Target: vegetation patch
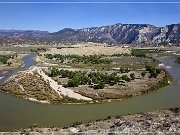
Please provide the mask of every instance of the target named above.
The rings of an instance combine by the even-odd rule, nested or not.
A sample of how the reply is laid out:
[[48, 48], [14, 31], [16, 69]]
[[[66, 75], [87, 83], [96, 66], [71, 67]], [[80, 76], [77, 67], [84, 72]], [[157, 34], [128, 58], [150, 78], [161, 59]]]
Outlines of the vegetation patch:
[[146, 69], [138, 71], [129, 71], [131, 70], [121, 68], [116, 71], [111, 72], [101, 71], [86, 71], [76, 70], [78, 71], [73, 70], [59, 69], [55, 67], [51, 68], [49, 75], [51, 77], [60, 84], [64, 86], [65, 87], [71, 87], [75, 92], [87, 97], [89, 97], [95, 100], [101, 101], [105, 101], [107, 99], [120, 99], [130, 97], [135, 95], [139, 95], [148, 91], [156, 89], [160, 87], [159, 84], [162, 84], [162, 81], [167, 81], [167, 79], [165, 76], [165, 71], [161, 69], [157, 68], [153, 66], [146, 66]]
[[[162, 69], [157, 68], [158, 61], [151, 58], [148, 54], [161, 52], [163, 50], [157, 49], [132, 49], [131, 54], [127, 53], [122, 54], [120, 53], [110, 54], [104, 55], [106, 54], [95, 55], [97, 54], [89, 55], [80, 55], [72, 54], [68, 55], [43, 53], [39, 53], [39, 59], [43, 58], [42, 61], [42, 65], [46, 62], [50, 68], [50, 70], [46, 72], [49, 76], [58, 83], [64, 87], [69, 87], [74, 92], [86, 97], [93, 99], [92, 103], [93, 102], [109, 101], [109, 99], [120, 99], [142, 94], [155, 89], [165, 86], [169, 84], [169, 78], [168, 73]], [[0, 88], [4, 91], [18, 96], [18, 97], [35, 99], [39, 101], [47, 101], [53, 103], [88, 103], [88, 101], [79, 100], [71, 98], [64, 96], [59, 96], [58, 91], [53, 90], [50, 86], [50, 81], [45, 81], [37, 72], [33, 71], [33, 74], [19, 73], [12, 79], [8, 80], [5, 84], [1, 85]], [[36, 53], [46, 51], [46, 49], [42, 48], [30, 49], [30, 51]], [[58, 48], [59, 52], [66, 48]], [[76, 48], [67, 48], [69, 49], [78, 49]], [[57, 66], [56, 67], [52, 67], [53, 64]]]
[[19, 55], [15, 54], [11, 54], [7, 53], [7, 54], [0, 55], [0, 73], [6, 71], [8, 71], [14, 68], [18, 67], [22, 65], [21, 58], [17, 56]]
[[11, 79], [11, 78], [5, 83], [0, 86], [0, 88], [2, 91], [10, 93], [15, 95], [19, 97], [26, 98], [35, 99], [39, 101], [57, 102], [59, 102], [60, 99], [58, 94], [50, 88], [49, 84], [39, 77], [35, 75], [23, 73], [19, 73], [14, 76], [16, 78]]
[[142, 68], [146, 67], [143, 65], [152, 65], [156, 66], [157, 65], [157, 61], [155, 61], [151, 58], [147, 57], [145, 58], [140, 57], [132, 56], [129, 54], [122, 54], [104, 55], [90, 55], [86, 56], [86, 55], [81, 56], [77, 55], [69, 55], [51, 54], [45, 54], [46, 61], [49, 63], [51, 63], [69, 66], [76, 68], [87, 68], [103, 70], [107, 70], [115, 68], [121, 68], [119, 67], [130, 69], [135, 69]]
[[131, 54], [132, 56], [141, 57], [146, 57], [146, 54], [151, 53], [158, 53], [163, 51], [165, 50], [159, 49], [155, 49], [151, 48], [153, 49], [133, 49], [131, 50]]
[[48, 50], [45, 48], [36, 48], [34, 49], [30, 49], [30, 52], [34, 53], [45, 52]]
[[179, 56], [175, 62], [176, 63], [180, 64], [180, 58]]
[[[94, 88], [95, 89], [103, 89], [105, 86], [105, 84], [108, 85], [112, 86], [118, 83], [119, 83], [120, 80], [124, 80], [129, 82], [131, 79], [135, 79], [135, 75], [133, 74], [131, 74], [131, 78], [130, 78], [126, 75], [120, 76], [116, 73], [106, 74], [108, 73], [93, 72], [89, 73], [85, 72], [77, 71], [64, 70], [62, 69], [60, 70], [54, 67], [53, 67], [49, 76], [54, 77], [58, 76], [62, 78], [68, 78], [70, 79], [65, 87], [78, 87], [80, 85], [88, 85]], [[128, 72], [130, 71], [126, 69], [120, 69], [123, 73]]]
[[110, 64], [112, 61], [106, 58], [102, 58], [105, 56], [103, 55], [91, 55], [87, 56], [83, 55], [84, 56], [74, 55], [67, 55], [53, 54], [55, 55], [51, 54], [45, 54], [45, 57], [49, 59], [53, 59], [54, 58], [62, 63], [73, 63], [78, 64], [76, 63], [91, 64]]
[[7, 64], [9, 59], [12, 57], [9, 55], [0, 55], [0, 63], [3, 64]]

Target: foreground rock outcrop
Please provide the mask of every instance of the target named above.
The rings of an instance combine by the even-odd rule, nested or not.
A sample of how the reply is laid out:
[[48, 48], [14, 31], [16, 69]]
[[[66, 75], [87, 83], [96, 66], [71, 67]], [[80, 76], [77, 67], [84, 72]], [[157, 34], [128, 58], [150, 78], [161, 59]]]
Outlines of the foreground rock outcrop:
[[79, 134], [174, 134], [179, 134], [180, 132], [180, 109], [179, 107], [175, 107], [168, 110], [163, 110], [151, 112], [135, 114], [135, 115], [120, 116], [116, 115], [118, 116], [112, 118], [109, 116], [105, 119], [83, 124], [79, 123], [81, 122], [74, 123], [71, 127], [67, 128], [54, 128], [56, 127], [50, 128], [34, 128], [26, 129], [22, 131], [18, 134], [27, 133], [33, 135], [38, 133], [39, 134], [45, 134], [43, 133], [50, 134]]

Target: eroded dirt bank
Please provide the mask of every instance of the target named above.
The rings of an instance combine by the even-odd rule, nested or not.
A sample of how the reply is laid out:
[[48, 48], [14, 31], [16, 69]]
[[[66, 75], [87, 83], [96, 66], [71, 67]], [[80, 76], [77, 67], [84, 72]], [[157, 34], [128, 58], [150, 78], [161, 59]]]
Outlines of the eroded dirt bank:
[[84, 123], [78, 122], [74, 123], [71, 127], [63, 128], [58, 128], [54, 127], [50, 128], [39, 128], [34, 126], [39, 126], [37, 125], [33, 125], [33, 127], [28, 129], [25, 129], [21, 131], [17, 131], [16, 134], [19, 135], [23, 133], [26, 134], [33, 135], [37, 134], [39, 135], [44, 134], [48, 135], [49, 134], [66, 134], [70, 135], [75, 134], [179, 134], [180, 132], [180, 107], [177, 107], [166, 110], [162, 110], [151, 112], [135, 114], [135, 115], [120, 116], [112, 117], [108, 116], [106, 119], [93, 121], [94, 122]]

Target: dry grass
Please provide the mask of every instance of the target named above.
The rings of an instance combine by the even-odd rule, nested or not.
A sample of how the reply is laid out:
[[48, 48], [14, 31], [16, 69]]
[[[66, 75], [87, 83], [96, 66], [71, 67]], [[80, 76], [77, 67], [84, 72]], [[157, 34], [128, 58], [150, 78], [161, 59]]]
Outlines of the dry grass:
[[3, 91], [7, 92], [20, 97], [30, 99], [28, 98], [37, 99], [37, 101], [42, 101], [55, 102], [60, 100], [59, 96], [56, 92], [52, 90], [47, 82], [46, 82], [41, 78], [37, 75], [28, 74], [24, 72], [20, 72], [13, 76], [8, 79], [4, 85], [3, 83], [0, 87]]
[[56, 48], [52, 48], [48, 51], [43, 54], [54, 54], [69, 55], [69, 54], [71, 55], [75, 54], [73, 55], [81, 55], [79, 56], [86, 55], [94, 55], [94, 54], [98, 55], [105, 54], [105, 55], [120, 54], [124, 53], [130, 54], [131, 50], [130, 48], [124, 48], [116, 46], [109, 47], [104, 45], [97, 45], [99, 46], [91, 45], [91, 46], [84, 44], [85, 45], [80, 45], [72, 46], [75, 48], [64, 48], [58, 49]]

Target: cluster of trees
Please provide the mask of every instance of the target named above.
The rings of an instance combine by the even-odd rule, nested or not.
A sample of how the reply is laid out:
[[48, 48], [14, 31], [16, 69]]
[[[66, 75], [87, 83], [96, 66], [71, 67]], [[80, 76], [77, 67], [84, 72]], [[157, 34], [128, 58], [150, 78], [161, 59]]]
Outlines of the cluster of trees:
[[114, 54], [110, 56], [115, 57], [128, 56], [132, 56], [130, 54], [126, 53], [122, 53], [120, 54]]
[[124, 75], [120, 78], [122, 78], [122, 80], [124, 80], [128, 82], [130, 82], [131, 79], [126, 75]]
[[5, 64], [7, 64], [8, 60], [12, 57], [9, 55], [0, 55], [0, 63]]
[[130, 76], [132, 78], [130, 78], [126, 75], [124, 75], [121, 77], [118, 76], [117, 73], [108, 74], [106, 73], [95, 72], [89, 73], [78, 71], [60, 70], [54, 67], [51, 70], [50, 76], [53, 77], [59, 76], [63, 78], [69, 77], [68, 78], [70, 79], [67, 84], [67, 87], [78, 87], [80, 85], [88, 85], [93, 86], [94, 89], [103, 89], [105, 86], [105, 84], [112, 85], [110, 86], [117, 84], [120, 80], [124, 80], [129, 82], [131, 80], [135, 79], [135, 77], [134, 73], [131, 73]]
[[62, 47], [57, 47], [57, 49], [68, 48], [78, 48], [76, 47], [70, 46], [64, 47], [66, 46]]
[[112, 61], [111, 60], [107, 58], [102, 58], [105, 56], [101, 55], [91, 55], [87, 56], [83, 55], [84, 56], [74, 55], [67, 55], [53, 54], [55, 55], [51, 54], [46, 54], [45, 57], [49, 59], [51, 59], [55, 58], [56, 60], [60, 60], [62, 64], [65, 60], [71, 60], [72, 63], [79, 63], [90, 64], [88, 63], [93, 64], [110, 64]]
[[141, 57], [145, 57], [146, 56], [145, 51], [144, 51], [140, 49], [133, 49], [131, 50], [131, 54], [132, 56]]
[[44, 52], [48, 50], [45, 48], [38, 48], [36, 49], [30, 49], [30, 52], [34, 52], [35, 53], [40, 52]]
[[126, 73], [130, 72], [130, 69], [126, 68], [120, 68], [119, 72], [120, 71], [122, 73]]
[[153, 66], [146, 66], [146, 72], [147, 70], [150, 74], [150, 78], [157, 78], [157, 76], [161, 73], [161, 69], [157, 69], [152, 67]]
[[157, 53], [163, 51], [160, 49], [133, 49], [131, 50], [131, 54], [132, 56], [141, 57], [146, 57], [146, 54], [149, 53]]

